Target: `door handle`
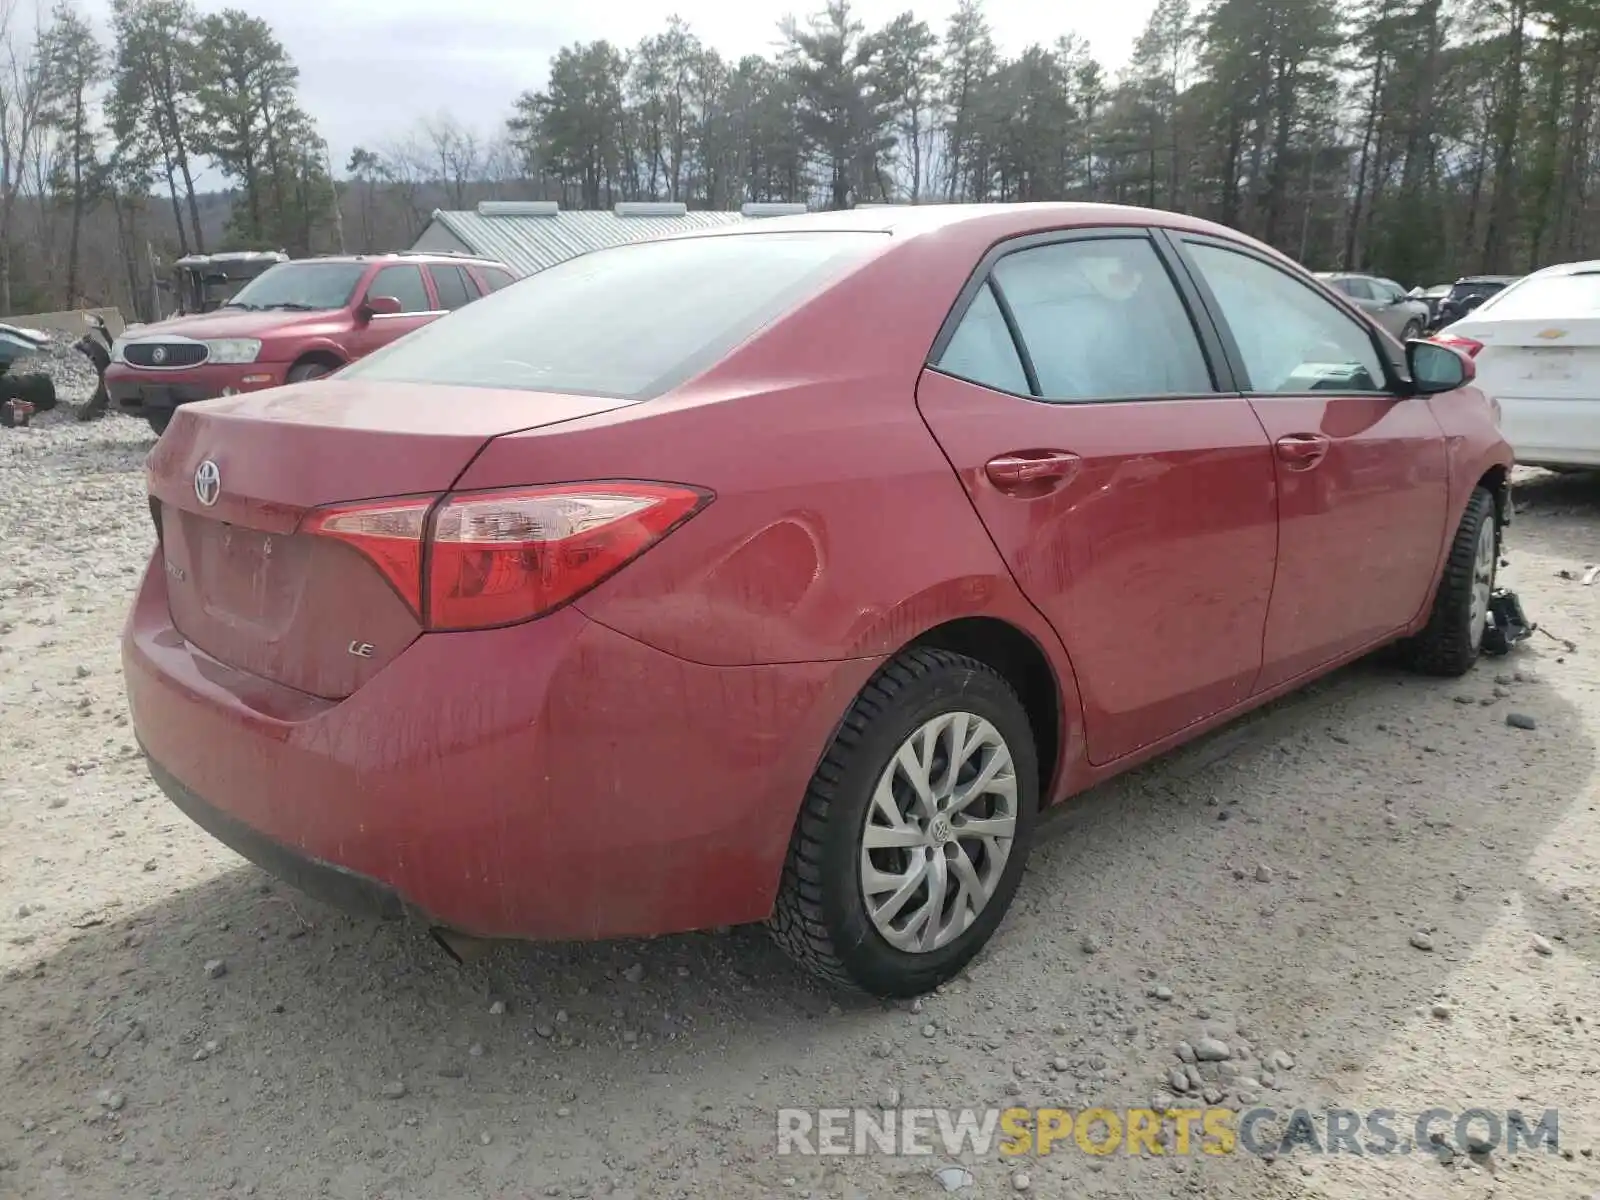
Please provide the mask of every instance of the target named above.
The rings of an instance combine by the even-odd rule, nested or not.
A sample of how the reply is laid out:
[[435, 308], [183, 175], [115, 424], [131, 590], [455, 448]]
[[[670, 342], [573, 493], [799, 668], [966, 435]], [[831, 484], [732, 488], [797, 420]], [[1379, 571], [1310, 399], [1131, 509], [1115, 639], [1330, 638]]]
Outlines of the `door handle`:
[[1065, 482], [1075, 474], [1081, 461], [1078, 455], [1061, 450], [1036, 450], [1012, 452], [992, 459], [985, 465], [985, 472], [990, 481], [1001, 491], [1008, 492], [1026, 489], [1036, 485], [1045, 485], [1046, 491]]
[[1330, 446], [1330, 438], [1321, 434], [1302, 433], [1283, 436], [1276, 440], [1275, 446], [1278, 458], [1293, 470], [1308, 470], [1319, 464], [1326, 455]]

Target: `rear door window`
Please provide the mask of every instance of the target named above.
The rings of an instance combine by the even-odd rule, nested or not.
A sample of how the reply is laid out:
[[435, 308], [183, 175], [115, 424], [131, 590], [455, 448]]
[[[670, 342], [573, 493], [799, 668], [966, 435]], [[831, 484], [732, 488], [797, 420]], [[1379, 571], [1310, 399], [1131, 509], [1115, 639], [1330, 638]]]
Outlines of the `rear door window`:
[[1000, 301], [1010, 309], [1035, 374], [1041, 399], [1064, 402], [1103, 399], [1195, 395], [1213, 392], [1212, 378], [1198, 338], [1178, 291], [1150, 241], [1143, 236], [1086, 238], [1023, 249], [999, 259], [991, 275]]
[[469, 284], [460, 266], [448, 265], [433, 265], [429, 267], [440, 309], [454, 310], [464, 306], [476, 296], [476, 289], [469, 290]]
[[342, 378], [549, 391], [643, 399], [660, 393], [707, 368], [768, 323], [815, 294], [888, 243], [887, 234], [853, 232], [758, 233], [666, 239], [591, 252], [554, 265], [455, 312], [343, 369]]
[[434, 310], [422, 278], [421, 269], [415, 265], [395, 265], [382, 268], [375, 276], [367, 291], [367, 296], [391, 296], [399, 300], [403, 313], [424, 313]]
[[514, 277], [507, 271], [492, 267], [481, 268], [482, 274], [489, 292], [497, 291], [514, 282]]
[[990, 283], [985, 282], [974, 297], [961, 321], [935, 366], [944, 373], [996, 390], [1025, 395], [1030, 394], [1029, 384], [1015, 342], [999, 307]]

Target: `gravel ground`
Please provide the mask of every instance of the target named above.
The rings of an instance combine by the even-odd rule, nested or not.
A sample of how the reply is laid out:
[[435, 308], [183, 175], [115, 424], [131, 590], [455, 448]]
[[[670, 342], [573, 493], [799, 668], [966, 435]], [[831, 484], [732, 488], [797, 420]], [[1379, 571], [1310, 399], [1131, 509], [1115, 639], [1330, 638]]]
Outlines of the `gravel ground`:
[[[1009, 920], [968, 976], [914, 1006], [840, 999], [813, 988], [753, 929], [625, 944], [512, 948], [460, 969], [415, 929], [350, 920], [279, 886], [192, 827], [148, 781], [127, 726], [114, 641], [152, 537], [140, 483], [149, 430], [120, 416], [80, 425], [66, 404], [27, 430], [0, 430], [0, 973], [0, 1197], [336, 1197], [341, 1198], [935, 1196], [1163, 1197], [1589, 1197], [1600, 1189], [1600, 831], [1594, 778], [1600, 706], [1593, 655], [1600, 590], [1580, 580], [1600, 552], [1600, 482], [1532, 473], [1520, 482], [1509, 581], [1553, 633], [1454, 682], [1426, 681], [1363, 663], [1079, 800], [1051, 822]], [[776, 1109], [824, 1106], [1142, 1105], [1174, 1085], [1236, 1106], [1390, 1108], [1407, 1123], [1428, 1108], [1560, 1109], [1561, 1152], [1389, 1156], [1091, 1156], [1074, 1149], [1027, 1161], [990, 1156], [806, 1158], [774, 1154]]]

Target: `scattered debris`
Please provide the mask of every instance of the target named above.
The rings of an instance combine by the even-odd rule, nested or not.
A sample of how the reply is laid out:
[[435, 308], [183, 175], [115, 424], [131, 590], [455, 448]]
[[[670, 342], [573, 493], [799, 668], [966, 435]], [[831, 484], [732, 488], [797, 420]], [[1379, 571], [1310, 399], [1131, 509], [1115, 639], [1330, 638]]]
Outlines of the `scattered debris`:
[[1506, 715], [1505, 724], [1509, 727], [1526, 730], [1533, 730], [1537, 728], [1537, 722], [1533, 716], [1519, 712], [1511, 712]]
[[1545, 957], [1549, 957], [1553, 955], [1554, 949], [1551, 943], [1546, 939], [1540, 935], [1534, 934], [1531, 938], [1531, 943], [1536, 953]]
[[1409, 944], [1416, 949], [1423, 951], [1432, 951], [1435, 943], [1429, 934], [1421, 930], [1411, 933]]
[[204, 966], [204, 973], [207, 978], [214, 979], [223, 977], [227, 972], [227, 967], [225, 961], [220, 959], [207, 960]]
[[975, 1181], [973, 1174], [962, 1166], [947, 1166], [934, 1171], [933, 1178], [948, 1192], [953, 1193], [964, 1188], [972, 1186]]

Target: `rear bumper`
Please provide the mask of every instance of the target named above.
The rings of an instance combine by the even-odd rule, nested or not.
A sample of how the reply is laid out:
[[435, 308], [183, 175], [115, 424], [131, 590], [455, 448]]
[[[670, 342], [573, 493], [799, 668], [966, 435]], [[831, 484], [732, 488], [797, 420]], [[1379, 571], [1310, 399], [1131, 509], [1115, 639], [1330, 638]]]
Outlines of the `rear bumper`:
[[1502, 434], [1512, 444], [1517, 464], [1530, 466], [1557, 466], [1600, 467], [1600, 398], [1539, 398], [1499, 396]]
[[258, 866], [310, 896], [348, 912], [379, 918], [395, 918], [406, 915], [406, 905], [394, 888], [331, 863], [321, 861], [272, 840], [202, 799], [153, 759], [147, 758], [152, 778], [177, 808], [213, 837]]
[[243, 365], [211, 364], [180, 370], [145, 370], [114, 362], [105, 370], [105, 383], [114, 409], [134, 416], [147, 416], [153, 413], [170, 412], [180, 405], [220, 397], [227, 389], [235, 392], [256, 391], [282, 385], [290, 363], [257, 363]]
[[570, 607], [527, 625], [473, 633], [424, 635], [350, 698], [331, 703], [236, 670], [185, 642], [168, 617], [164, 576], [157, 561], [146, 573], [122, 639], [122, 656], [134, 729], [166, 794], [201, 826], [274, 874], [356, 912], [418, 913], [461, 932], [486, 937], [573, 939], [648, 935], [763, 919], [769, 914], [799, 801], [838, 718], [881, 659], [720, 669], [685, 662], [593, 622]]

